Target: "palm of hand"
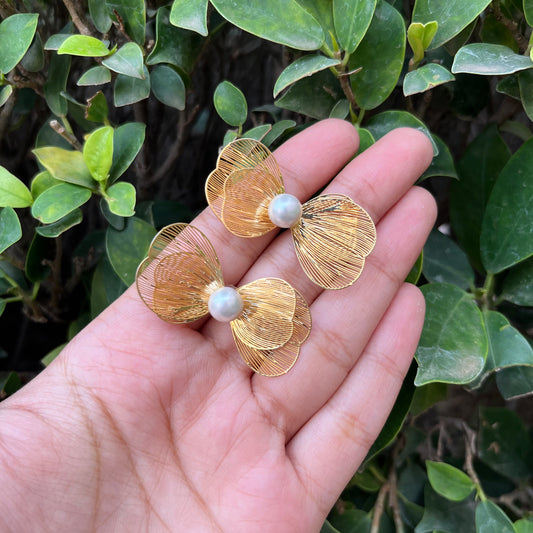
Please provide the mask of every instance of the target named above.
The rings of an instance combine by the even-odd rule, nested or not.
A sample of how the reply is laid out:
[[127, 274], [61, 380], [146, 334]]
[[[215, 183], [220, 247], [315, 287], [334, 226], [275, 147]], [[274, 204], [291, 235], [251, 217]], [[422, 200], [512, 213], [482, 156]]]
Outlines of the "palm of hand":
[[[251, 241], [231, 237], [211, 213], [205, 212], [194, 222], [210, 237], [220, 257], [226, 283], [244, 283], [266, 275], [279, 275], [301, 291], [311, 306], [313, 329], [294, 368], [286, 376], [271, 379], [252, 374], [238, 356], [228, 325], [209, 320], [195, 329], [163, 323], [142, 304], [133, 287], [83, 331], [47, 370], [6, 403], [3, 412], [4, 448], [12, 447], [2, 460], [22, 488], [31, 491], [25, 505], [35, 506], [34, 518], [55, 531], [248, 531], [303, 532], [318, 531], [329, 509], [360, 463], [387, 416], [416, 345], [423, 318], [423, 304], [418, 290], [401, 284], [424, 241], [434, 218], [434, 203], [424, 191], [409, 188], [431, 159], [429, 144], [419, 133], [402, 131], [389, 135], [351, 163], [333, 183], [369, 210], [378, 224], [378, 243], [359, 282], [346, 290], [323, 292], [302, 277], [286, 234], [271, 242], [273, 235]], [[305, 198], [341, 169], [355, 148], [353, 131], [347, 123], [328, 120], [299, 134], [281, 147], [279, 163], [308, 180], [297, 184]], [[33, 469], [21, 476], [17, 465], [31, 456]], [[7, 532], [18, 517], [13, 511], [3, 515]], [[373, 182], [349, 185], [366, 172]]]

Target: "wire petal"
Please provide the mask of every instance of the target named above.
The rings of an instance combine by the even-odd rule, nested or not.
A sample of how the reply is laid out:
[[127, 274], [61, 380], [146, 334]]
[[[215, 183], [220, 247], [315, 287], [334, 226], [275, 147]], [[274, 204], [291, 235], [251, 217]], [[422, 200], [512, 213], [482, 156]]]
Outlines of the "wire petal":
[[358, 278], [364, 266], [366, 256], [372, 251], [376, 240], [376, 232], [374, 224], [367, 212], [347, 196], [336, 194], [329, 194], [313, 198], [304, 204], [301, 222], [292, 228], [296, 254], [303, 269], [312, 281], [325, 289], [340, 289], [350, 285]]
[[216, 216], [223, 222], [227, 229], [238, 236], [247, 237], [259, 236], [269, 231], [275, 227], [268, 218], [268, 205], [273, 197], [284, 192], [283, 184], [280, 170], [274, 157], [268, 149], [259, 142], [252, 139], [239, 139], [227, 145], [220, 153], [215, 170], [208, 176], [205, 189], [208, 202]]
[[243, 286], [238, 289], [244, 303], [244, 308], [242, 314], [230, 323], [234, 336], [238, 337], [241, 342], [252, 348], [263, 350], [275, 349], [285, 345], [293, 335], [294, 331], [293, 323], [296, 309], [296, 297], [295, 290], [286, 281], [276, 278], [262, 278]]
[[185, 224], [174, 224], [164, 228], [156, 235], [150, 247], [148, 256], [139, 266], [136, 276], [137, 289], [143, 301], [163, 320], [174, 323], [192, 322], [208, 313], [207, 305], [210, 293], [224, 285], [219, 262], [213, 247], [203, 233], [192, 226]]

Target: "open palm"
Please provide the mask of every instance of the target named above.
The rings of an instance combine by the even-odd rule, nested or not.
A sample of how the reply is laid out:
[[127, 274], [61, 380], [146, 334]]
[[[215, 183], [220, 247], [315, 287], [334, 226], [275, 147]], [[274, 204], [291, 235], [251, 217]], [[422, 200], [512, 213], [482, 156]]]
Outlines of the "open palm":
[[357, 149], [357, 131], [346, 122], [328, 119], [303, 131], [275, 151], [288, 192], [304, 200], [334, 178], [327, 191], [347, 194], [368, 211], [377, 224], [377, 244], [356, 284], [340, 291], [324, 291], [309, 281], [299, 267], [288, 232], [247, 240], [232, 236], [208, 209], [192, 223], [209, 237], [220, 259], [226, 284], [240, 285], [264, 276], [284, 278], [303, 294], [310, 306], [314, 326], [294, 368], [281, 378], [255, 376], [239, 357], [228, 324], [207, 320], [191, 327], [165, 324], [142, 303], [133, 286], [74, 339], [50, 367], [0, 407], [1, 532], [169, 531], [206, 532], [317, 532], [332, 505], [361, 462], [389, 413], [416, 346], [424, 317], [424, 301], [417, 288], [403, 283], [434, 221], [435, 207], [431, 195], [412, 185], [433, 157], [429, 140], [419, 132], [405, 129], [393, 131], [346, 165]]

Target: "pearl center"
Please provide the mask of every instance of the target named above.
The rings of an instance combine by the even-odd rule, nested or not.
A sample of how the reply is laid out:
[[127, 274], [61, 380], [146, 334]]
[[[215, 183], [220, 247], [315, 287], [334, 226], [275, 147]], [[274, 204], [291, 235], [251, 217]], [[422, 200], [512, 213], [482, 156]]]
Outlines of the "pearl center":
[[289, 228], [295, 225], [300, 220], [302, 213], [302, 206], [298, 199], [293, 195], [284, 193], [273, 198], [269, 205], [268, 211], [270, 220], [277, 226], [283, 228]]
[[211, 294], [208, 301], [208, 306], [209, 312], [213, 318], [219, 321], [226, 322], [232, 321], [239, 316], [242, 312], [244, 305], [242, 298], [238, 291], [230, 287], [222, 287]]

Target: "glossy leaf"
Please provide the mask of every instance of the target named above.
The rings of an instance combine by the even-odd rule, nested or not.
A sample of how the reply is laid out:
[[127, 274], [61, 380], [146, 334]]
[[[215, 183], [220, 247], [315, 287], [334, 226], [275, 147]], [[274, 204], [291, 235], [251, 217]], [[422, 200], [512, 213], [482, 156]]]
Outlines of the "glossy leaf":
[[54, 114], [60, 117], [66, 116], [68, 109], [68, 103], [63, 94], [66, 90], [67, 81], [70, 69], [71, 59], [71, 55], [62, 55], [52, 54], [48, 70], [48, 75], [44, 87], [44, 93], [47, 105]]
[[117, 77], [114, 88], [114, 100], [115, 106], [119, 107], [135, 103], [141, 100], [148, 98], [150, 93], [150, 79], [148, 71], [146, 67], [144, 67], [144, 79], [140, 79], [120, 74]]
[[70, 55], [88, 57], [101, 57], [109, 55], [111, 52], [105, 43], [94, 37], [83, 35], [71, 35], [61, 45], [57, 51], [58, 56], [66, 54]]
[[62, 352], [63, 348], [67, 345], [67, 343], [63, 343], [50, 351], [41, 359], [41, 362], [45, 367], [50, 365], [54, 359], [56, 359], [58, 355]]
[[[386, 100], [395, 87], [400, 75], [404, 61], [406, 41], [406, 31], [403, 17], [388, 2], [380, 2], [376, 9], [368, 31], [358, 47], [350, 58], [349, 65], [351, 70], [361, 68], [362, 70], [351, 76], [351, 83], [357, 103], [362, 109], [369, 110], [378, 106]], [[378, 49], [380, 54], [375, 54]]]
[[109, 70], [105, 67], [99, 65], [91, 68], [82, 75], [79, 79], [77, 83], [78, 86], [90, 86], [99, 85], [107, 83], [111, 81], [111, 74]]
[[303, 78], [310, 76], [315, 73], [340, 64], [339, 60], [330, 58], [320, 55], [316, 55], [306, 55], [298, 59], [292, 63], [282, 71], [275, 84], [273, 92], [274, 99], [276, 98], [280, 92], [290, 85]]
[[37, 227], [36, 232], [40, 235], [47, 238], [55, 238], [74, 226], [80, 224], [83, 218], [82, 210], [78, 208], [53, 223], [46, 225]]
[[151, 72], [151, 79], [152, 91], [157, 99], [164, 104], [179, 110], [185, 109], [186, 99], [186, 90], [185, 85], [180, 75], [171, 67], [164, 65], [157, 65]]
[[417, 65], [424, 57], [425, 50], [428, 48], [436, 33], [438, 28], [438, 23], [435, 21], [431, 21], [424, 24], [418, 22], [414, 22], [409, 25], [407, 32], [407, 38], [413, 52], [413, 56], [412, 61]]
[[102, 214], [110, 226], [119, 231], [123, 230], [125, 226], [125, 217], [117, 215], [110, 210], [109, 204], [103, 196], [100, 200], [99, 205]]
[[53, 186], [61, 183], [61, 181], [57, 180], [47, 171], [43, 171], [36, 175], [33, 179], [31, 183], [31, 193], [34, 199], [38, 197], [45, 190]]
[[332, 0], [297, 0], [298, 4], [306, 9], [322, 27], [326, 43], [331, 50], [335, 48], [333, 41], [335, 38], [335, 30], [333, 17]]
[[471, 267], [465, 254], [454, 241], [437, 230], [433, 230], [429, 236], [424, 249], [424, 262], [423, 271], [426, 278], [431, 282], [450, 283], [467, 290], [474, 286], [474, 272]]
[[486, 43], [497, 44], [507, 46], [517, 53], [519, 52], [519, 47], [514, 36], [512, 31], [496, 16], [492, 14], [485, 14], [483, 21], [483, 25], [481, 31], [481, 40]]
[[405, 96], [407, 96], [427, 91], [435, 87], [455, 80], [455, 78], [446, 68], [439, 64], [435, 63], [429, 63], [411, 72], [407, 73], [404, 79], [403, 90]]
[[370, 533], [371, 530], [372, 520], [368, 513], [359, 509], [347, 508], [338, 513], [334, 509], [329, 518], [332, 526], [336, 529], [332, 531], [350, 532], [365, 533]]
[[65, 40], [71, 36], [73, 28], [73, 24], [69, 23], [60, 33], [54, 34], [50, 36], [47, 40], [44, 45], [44, 50], [53, 50], [57, 51]]
[[35, 232], [31, 241], [26, 257], [24, 273], [27, 279], [33, 283], [38, 283], [49, 277], [51, 272], [50, 264], [54, 258], [56, 247], [54, 242], [41, 236]]
[[241, 90], [228, 81], [222, 81], [217, 87], [214, 93], [213, 99], [215, 108], [220, 117], [228, 124], [232, 126], [240, 126], [246, 121], [248, 110], [246, 100]]
[[425, 412], [439, 402], [446, 400], [448, 393], [448, 385], [444, 383], [435, 382], [416, 388], [412, 404], [410, 410], [410, 415], [417, 416]]
[[491, 0], [470, 0], [466, 2], [463, 0], [416, 0], [412, 17], [413, 22], [427, 23], [433, 21], [438, 22], [438, 30], [429, 48], [434, 49], [438, 48], [458, 34], [481, 14], [486, 7], [490, 4]]
[[0, 208], [0, 254], [12, 245], [19, 241], [22, 236], [22, 229], [16, 212], [10, 207]]
[[375, 139], [371, 132], [366, 128], [358, 128], [359, 142], [359, 146], [358, 153], [361, 153], [371, 146], [371, 145], [375, 143]]
[[405, 280], [406, 282], [411, 283], [416, 285], [418, 282], [422, 273], [423, 264], [424, 260], [423, 250], [419, 255], [415, 263], [411, 269]]
[[509, 400], [520, 398], [526, 396], [531, 396], [533, 393], [533, 368], [530, 366], [515, 366], [505, 368], [496, 373], [496, 383], [499, 391], [504, 399]]
[[335, 28], [338, 41], [342, 49], [351, 54], [357, 47], [363, 38], [368, 29], [376, 7], [376, 0], [358, 0], [354, 1], [340, 0], [333, 0], [333, 12]]
[[257, 140], [262, 142], [265, 135], [271, 130], [272, 126], [269, 124], [263, 124], [250, 129], [245, 132], [241, 135], [241, 138], [249, 138]]
[[350, 110], [350, 106], [348, 100], [344, 99], [340, 99], [334, 106], [329, 114], [329, 118], [337, 118], [343, 120], [349, 115]]
[[504, 280], [501, 297], [517, 305], [529, 306], [533, 306], [533, 257], [511, 268]]
[[208, 0], [174, 0], [170, 14], [170, 23], [175, 26], [194, 31], [203, 36], [208, 36], [207, 19]]
[[459, 179], [457, 172], [455, 168], [454, 158], [449, 149], [442, 139], [435, 135], [431, 135], [432, 139], [438, 151], [437, 155], [434, 156], [430, 165], [418, 180], [418, 184], [429, 177], [437, 176], [454, 178], [455, 179]]
[[107, 255], [115, 272], [124, 283], [129, 286], [135, 281], [135, 273], [139, 264], [146, 256], [151, 241], [156, 234], [156, 230], [150, 225], [135, 216], [127, 219], [125, 227], [123, 231], [118, 231], [108, 227], [106, 234], [106, 245]]
[[311, 14], [303, 8], [294, 0], [253, 0], [246, 2], [235, 2], [231, 0], [212, 0], [211, 3], [224, 18], [243, 30], [268, 40], [300, 50], [315, 50], [320, 48], [324, 41], [324, 34], [321, 26]]
[[507, 408], [494, 408], [482, 407], [480, 411], [480, 428], [478, 438], [478, 447], [480, 459], [494, 470], [504, 476], [513, 479], [527, 479], [533, 474], [533, 468], [531, 452], [533, 444], [526, 427], [519, 415]]
[[4, 105], [5, 103], [9, 98], [13, 92], [13, 88], [11, 85], [7, 85], [1, 88], [0, 89], [0, 107]]
[[519, 73], [518, 78], [519, 87], [521, 100], [525, 111], [528, 116], [530, 120], [533, 120], [533, 69], [529, 69], [523, 71]]
[[112, 13], [116, 11], [122, 20], [127, 34], [138, 44], [143, 46], [145, 41], [146, 17], [146, 10], [144, 0], [105, 0], [107, 6], [110, 13]]
[[127, 285], [120, 279], [113, 269], [106, 255], [104, 256], [97, 266], [92, 277], [90, 302], [91, 306], [91, 316], [93, 319], [114, 301], [127, 289]]
[[38, 19], [38, 14], [25, 14], [15, 14], [6, 18], [0, 24], [0, 43], [8, 44], [2, 47], [2, 52], [0, 55], [0, 73], [6, 74], [12, 70], [21, 60], [27, 51], [31, 44], [36, 30]]
[[136, 192], [135, 188], [132, 184], [125, 182], [118, 182], [113, 185], [108, 189], [107, 189], [105, 198], [108, 204], [110, 211], [116, 215], [124, 217], [128, 217], [133, 216], [136, 198]]
[[457, 168], [460, 179], [456, 182], [451, 182], [450, 193], [450, 217], [453, 230], [462, 249], [466, 251], [472, 263], [478, 271], [484, 271], [481, 260], [480, 251], [480, 239], [482, 222], [488, 200], [495, 182], [511, 155], [511, 152], [501, 137], [495, 124], [483, 132], [468, 146], [462, 158], [458, 161]]
[[[514, 533], [533, 533], [533, 522], [525, 518], [523, 519], [518, 520], [513, 524], [514, 528]], [[532, 8], [531, 19], [533, 23], [533, 3], [532, 5]]]
[[268, 147], [278, 139], [288, 130], [292, 128], [296, 125], [296, 122], [292, 120], [281, 120], [273, 124], [271, 129], [265, 136], [262, 141], [263, 144]]
[[107, 101], [102, 91], [99, 91], [91, 97], [87, 102], [87, 105], [85, 113], [86, 119], [93, 122], [103, 123], [107, 123], [108, 119], [108, 115], [109, 111]]
[[6, 169], [0, 165], [0, 207], [9, 207], [18, 208], [30, 206], [32, 204], [33, 200], [31, 193], [24, 183], [12, 174]]
[[38, 32], [36, 32], [34, 37], [32, 43], [24, 56], [21, 61], [23, 68], [30, 72], [37, 72], [41, 70], [44, 66], [44, 53], [42, 41], [40, 36]]
[[107, 180], [112, 163], [113, 157], [113, 139], [114, 133], [113, 128], [109, 126], [105, 126], [96, 130], [90, 134], [85, 143], [83, 149], [83, 158], [93, 178], [99, 182], [104, 182]]
[[85, 163], [82, 152], [77, 151], [67, 150], [52, 146], [47, 146], [34, 149], [33, 153], [41, 164], [49, 171], [52, 176], [58, 180], [89, 188], [93, 188], [96, 184], [92, 177], [90, 172]]
[[419, 345], [415, 355], [419, 365], [415, 382], [417, 386], [433, 382], [465, 384], [473, 380], [483, 369], [487, 355], [488, 346], [481, 313], [470, 295], [454, 285], [439, 283], [432, 283], [421, 287], [426, 301], [426, 317]]
[[500, 75], [511, 74], [518, 71], [526, 69], [533, 68], [533, 61], [529, 57], [517, 54], [508, 47], [501, 45], [486, 43], [472, 43], [461, 48], [455, 56], [452, 68], [452, 73], [469, 73], [481, 75]]
[[57, 221], [88, 201], [91, 196], [91, 190], [68, 183], [62, 183], [46, 190], [36, 199], [32, 206], [31, 212], [33, 217], [46, 224], [52, 223]]
[[484, 500], [479, 503], [476, 509], [475, 521], [476, 523], [476, 533], [493, 533], [497, 531], [499, 533], [515, 533], [513, 524], [501, 508], [499, 508], [496, 504], [489, 500]]
[[10, 396], [16, 392], [22, 387], [22, 383], [19, 375], [15, 372], [9, 372], [6, 378], [1, 382], [0, 387], [0, 393], [4, 396]]
[[529, 26], [533, 26], [533, 1], [531, 0], [523, 0], [523, 7], [524, 13], [526, 20], [529, 25]]
[[530, 212], [533, 201], [533, 139], [524, 144], [511, 158], [502, 171], [492, 190], [483, 220], [481, 235], [481, 255], [484, 267], [490, 272], [497, 273], [525, 259], [533, 254], [533, 218]]
[[131, 122], [122, 125], [115, 129], [113, 140], [113, 160], [109, 175], [109, 183], [113, 183], [124, 173], [134, 160], [141, 148], [143, 144], [145, 136], [145, 124], [141, 123]]
[[144, 69], [144, 61], [143, 52], [139, 45], [133, 42], [125, 43], [117, 52], [102, 61], [102, 64], [109, 69], [123, 75], [141, 79], [145, 78]]
[[105, 0], [88, 0], [89, 13], [96, 29], [103, 34], [107, 33], [111, 27], [112, 23], [107, 6]]
[[436, 462], [427, 460], [426, 463], [428, 477], [432, 487], [437, 493], [452, 501], [462, 501], [471, 494], [475, 487], [474, 483], [467, 474], [449, 464], [441, 462]]

